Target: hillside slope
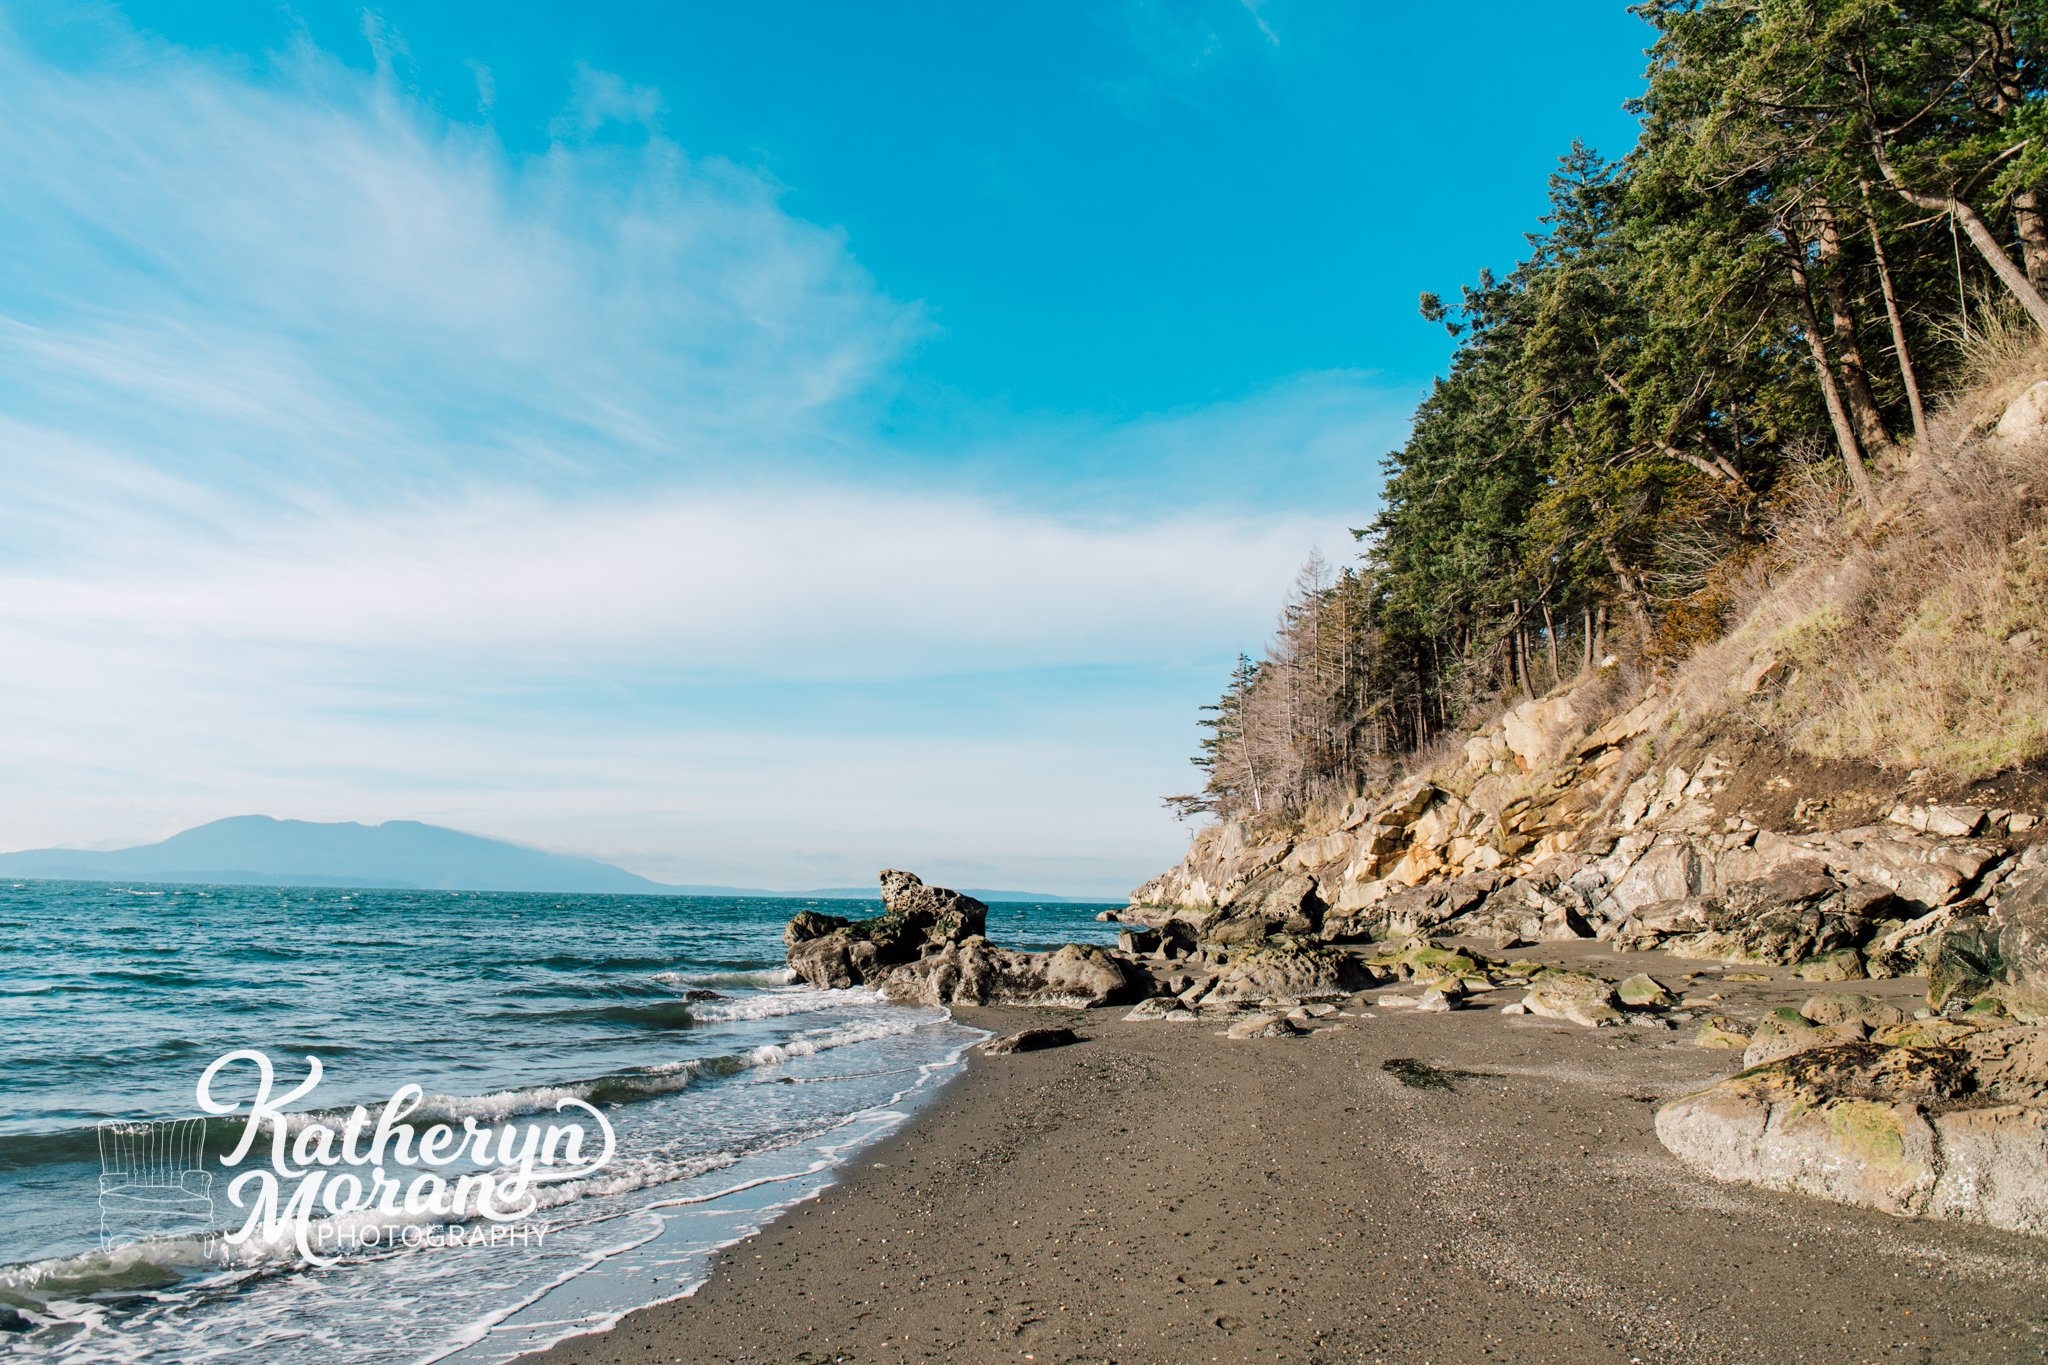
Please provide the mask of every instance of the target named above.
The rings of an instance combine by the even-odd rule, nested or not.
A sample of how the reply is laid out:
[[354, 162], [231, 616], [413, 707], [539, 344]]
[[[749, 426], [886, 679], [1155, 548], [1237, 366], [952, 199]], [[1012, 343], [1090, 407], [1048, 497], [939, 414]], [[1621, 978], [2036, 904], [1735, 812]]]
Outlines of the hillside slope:
[[1385, 787], [1278, 819], [1221, 821], [1199, 832], [1183, 862], [1137, 889], [1123, 918], [1134, 923], [1192, 922], [1210, 942], [1255, 942], [1280, 933], [1356, 942], [1422, 932], [1484, 935], [1508, 941], [1587, 938], [1705, 958], [1803, 963], [1853, 976], [1915, 974], [1951, 923], [1989, 911], [2039, 835], [2048, 779], [2040, 764], [2048, 706], [2048, 352], [2034, 347], [1949, 409], [1935, 435], [1941, 455], [1893, 470], [1888, 504], [1872, 517], [1844, 489], [1817, 478], [1752, 573], [1744, 611], [1729, 634], [1681, 664], [1639, 670], [1611, 661], [1466, 731]]

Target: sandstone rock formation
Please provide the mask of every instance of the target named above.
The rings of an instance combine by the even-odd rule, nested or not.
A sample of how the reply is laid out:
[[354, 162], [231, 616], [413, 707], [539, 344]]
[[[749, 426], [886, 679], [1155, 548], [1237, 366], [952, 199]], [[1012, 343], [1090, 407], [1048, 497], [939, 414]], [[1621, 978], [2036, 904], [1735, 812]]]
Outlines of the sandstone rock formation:
[[[1508, 945], [1591, 938], [1693, 958], [1805, 965], [1807, 979], [1840, 981], [1916, 973], [1953, 922], [1980, 932], [1950, 943], [1961, 990], [1989, 990], [1997, 964], [2043, 955], [2048, 940], [2010, 913], [1995, 926], [1979, 920], [2006, 900], [2033, 893], [2012, 883], [2036, 822], [2032, 814], [1964, 804], [1900, 801], [1841, 829], [1763, 829], [1723, 797], [1732, 781], [1756, 781], [1770, 754], [1726, 758], [1711, 747], [1680, 762], [1647, 762], [1676, 705], [1653, 690], [1618, 712], [1602, 706], [1603, 680], [1591, 678], [1509, 710], [1439, 766], [1292, 829], [1222, 821], [1197, 834], [1182, 862], [1136, 890], [1122, 920], [1217, 946], [1257, 944], [1274, 935], [1360, 944], [1419, 934], [1480, 936]], [[2028, 988], [1998, 976], [1999, 990], [2018, 999]], [[1771, 673], [1764, 659], [1755, 686]]]

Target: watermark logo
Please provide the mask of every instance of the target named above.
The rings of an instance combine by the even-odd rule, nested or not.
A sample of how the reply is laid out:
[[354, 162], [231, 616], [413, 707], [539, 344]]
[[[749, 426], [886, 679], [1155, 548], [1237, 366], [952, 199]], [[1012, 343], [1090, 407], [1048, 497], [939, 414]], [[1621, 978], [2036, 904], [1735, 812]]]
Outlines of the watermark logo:
[[230, 1150], [218, 1158], [219, 1179], [202, 1156], [207, 1119], [101, 1124], [102, 1245], [130, 1236], [215, 1228], [217, 1194], [241, 1219], [221, 1237], [226, 1258], [246, 1248], [290, 1248], [312, 1265], [328, 1265], [341, 1253], [366, 1247], [524, 1244], [544, 1238], [546, 1230], [531, 1223], [546, 1187], [590, 1178], [610, 1162], [617, 1145], [606, 1116], [582, 1098], [562, 1097], [548, 1119], [488, 1123], [424, 1113], [425, 1093], [416, 1083], [402, 1086], [374, 1112], [360, 1104], [343, 1113], [286, 1112], [291, 1105], [310, 1105], [325, 1071], [319, 1057], [308, 1055], [304, 1077], [284, 1087], [268, 1054], [246, 1048], [224, 1054], [205, 1069], [195, 1088], [196, 1103], [207, 1117], [240, 1126]]
[[101, 1165], [98, 1202], [101, 1216], [101, 1244], [104, 1249], [134, 1238], [204, 1232], [214, 1225], [213, 1175], [203, 1164], [204, 1122], [197, 1118], [143, 1122], [106, 1120], [97, 1125]]

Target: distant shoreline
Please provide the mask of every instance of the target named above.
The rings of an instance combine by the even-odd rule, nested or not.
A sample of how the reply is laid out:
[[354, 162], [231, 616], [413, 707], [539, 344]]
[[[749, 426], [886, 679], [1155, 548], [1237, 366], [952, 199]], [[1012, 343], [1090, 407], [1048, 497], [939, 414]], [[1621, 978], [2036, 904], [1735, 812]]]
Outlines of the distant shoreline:
[[[214, 885], [485, 892], [509, 894], [695, 896], [783, 900], [876, 900], [874, 886], [776, 889], [718, 884], [663, 883], [601, 860], [413, 820], [394, 819], [371, 825], [348, 821], [311, 821], [256, 814], [226, 817], [190, 828], [157, 842], [119, 849], [43, 848], [0, 853], [0, 878], [201, 886]], [[970, 888], [968, 892], [987, 903], [1118, 905], [1128, 899], [1123, 889], [1097, 896]]]
[[[231, 872], [186, 874], [177, 876], [107, 875], [83, 871], [11, 872], [0, 866], [0, 880], [15, 882], [71, 882], [95, 884], [202, 888], [226, 886], [282, 889], [411, 891], [437, 893], [552, 896], [576, 895], [660, 898], [712, 898], [802, 901], [819, 900], [880, 903], [879, 893], [871, 888], [831, 888], [785, 891], [756, 888], [655, 884], [655, 889], [520, 888], [481, 885], [430, 886], [393, 880], [374, 880], [295, 874], [293, 880], [279, 880], [265, 874]], [[1124, 896], [1082, 896], [1003, 890], [969, 889], [964, 892], [988, 904], [1100, 906], [1121, 909], [1128, 901]]]

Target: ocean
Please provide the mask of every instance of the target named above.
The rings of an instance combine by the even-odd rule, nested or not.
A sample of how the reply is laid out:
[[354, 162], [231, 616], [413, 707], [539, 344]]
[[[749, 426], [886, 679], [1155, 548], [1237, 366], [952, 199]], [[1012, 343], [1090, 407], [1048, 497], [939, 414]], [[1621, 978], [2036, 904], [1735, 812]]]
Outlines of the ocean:
[[[792, 984], [782, 964], [781, 927], [799, 908], [872, 915], [874, 902], [25, 882], [0, 883], [0, 1294], [31, 1329], [0, 1336], [0, 1353], [78, 1361], [189, 1361], [230, 1358], [495, 1362], [607, 1324], [632, 1308], [686, 1294], [702, 1282], [714, 1253], [830, 1183], [836, 1171], [926, 1102], [981, 1036], [937, 1009], [886, 1004], [869, 991], [823, 991]], [[212, 1062], [238, 1050], [263, 1053], [285, 1093], [320, 1059], [320, 1081], [276, 1128], [290, 1142], [340, 1128], [355, 1105], [374, 1117], [403, 1085], [420, 1088], [410, 1123], [505, 1134], [582, 1119], [594, 1154], [600, 1126], [613, 1142], [599, 1170], [534, 1188], [533, 1211], [519, 1219], [412, 1212], [395, 1220], [314, 1204], [305, 1223], [334, 1242], [260, 1236], [232, 1245], [262, 1186], [228, 1197], [236, 1172], [274, 1169], [263, 1141], [230, 1169], [245, 1118], [202, 1113], [198, 1083]], [[990, 939], [1015, 948], [1110, 940], [1093, 904], [992, 905]], [[256, 1063], [227, 1063], [207, 1096], [218, 1108], [254, 1096]], [[395, 1177], [425, 1171], [425, 1145], [390, 1166]], [[382, 1222], [381, 1236], [349, 1242], [349, 1227]], [[103, 1138], [103, 1124], [154, 1125]]]

